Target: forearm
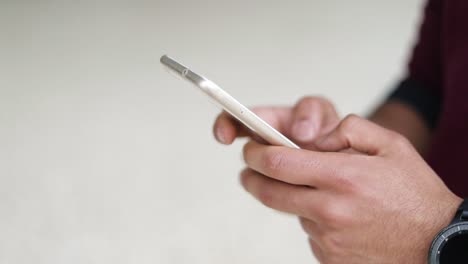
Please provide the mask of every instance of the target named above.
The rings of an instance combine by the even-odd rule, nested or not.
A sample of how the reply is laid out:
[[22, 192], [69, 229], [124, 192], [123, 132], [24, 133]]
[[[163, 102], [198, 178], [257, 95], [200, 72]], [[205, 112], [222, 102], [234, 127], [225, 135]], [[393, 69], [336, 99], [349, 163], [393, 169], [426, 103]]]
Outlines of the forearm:
[[369, 117], [370, 120], [384, 127], [395, 131], [403, 135], [409, 140], [422, 156], [426, 155], [429, 148], [431, 135], [431, 131], [421, 116], [409, 106], [407, 104], [399, 102], [395, 100], [391, 100], [386, 102], [376, 109]]

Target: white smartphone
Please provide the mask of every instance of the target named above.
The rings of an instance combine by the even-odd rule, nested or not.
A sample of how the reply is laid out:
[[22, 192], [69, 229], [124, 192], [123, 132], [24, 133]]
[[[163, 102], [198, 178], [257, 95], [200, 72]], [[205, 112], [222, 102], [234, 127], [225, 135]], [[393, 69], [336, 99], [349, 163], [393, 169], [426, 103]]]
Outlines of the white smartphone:
[[170, 70], [184, 79], [189, 81], [202, 90], [207, 95], [210, 97], [227, 112], [270, 144], [300, 149], [297, 145], [285, 136], [279, 132], [247, 108], [213, 82], [202, 76], [194, 72], [187, 67], [179, 63], [166, 55], [161, 57], [160, 62]]

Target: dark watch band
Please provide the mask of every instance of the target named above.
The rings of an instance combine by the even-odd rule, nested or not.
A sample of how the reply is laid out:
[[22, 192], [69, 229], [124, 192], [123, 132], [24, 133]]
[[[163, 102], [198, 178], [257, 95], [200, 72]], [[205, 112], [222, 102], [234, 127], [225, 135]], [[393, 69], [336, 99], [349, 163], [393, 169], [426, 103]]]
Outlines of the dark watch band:
[[456, 214], [451, 224], [453, 224], [457, 223], [461, 221], [468, 221], [468, 199], [465, 199], [462, 203], [458, 209]]

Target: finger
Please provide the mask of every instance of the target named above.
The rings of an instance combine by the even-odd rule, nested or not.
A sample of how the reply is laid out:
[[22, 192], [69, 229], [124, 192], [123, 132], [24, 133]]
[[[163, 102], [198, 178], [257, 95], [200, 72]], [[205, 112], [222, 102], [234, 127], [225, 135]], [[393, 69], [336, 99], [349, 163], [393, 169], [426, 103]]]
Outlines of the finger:
[[396, 136], [396, 133], [379, 126], [367, 120], [354, 115], [349, 115], [331, 132], [316, 142], [316, 145], [319, 149], [327, 151], [341, 151], [349, 148], [371, 155], [379, 155], [389, 147], [393, 142]]
[[241, 182], [244, 188], [258, 200], [266, 206], [280, 211], [314, 219], [314, 208], [321, 206], [318, 202], [319, 194], [316, 190], [303, 186], [297, 186], [288, 184], [269, 178], [249, 169], [245, 169], [241, 174]]
[[335, 125], [338, 123], [338, 115], [329, 101], [323, 98], [317, 97], [305, 97], [296, 104], [293, 115], [292, 138], [302, 143], [309, 142], [316, 138], [321, 131], [332, 123]]
[[250, 140], [244, 147], [243, 156], [248, 167], [267, 176], [280, 181], [296, 185], [304, 185], [319, 188], [332, 186], [334, 189], [341, 186], [336, 186], [339, 179], [343, 178], [346, 168], [352, 167], [357, 162], [353, 156], [345, 153], [317, 152], [307, 150], [295, 149], [284, 147], [262, 145]]
[[[214, 124], [213, 131], [216, 139], [223, 144], [230, 144], [234, 141], [236, 137], [244, 137], [249, 136], [258, 141], [263, 141], [255, 133], [243, 125], [235, 118], [226, 112], [222, 112], [217, 118]], [[273, 127], [282, 133], [284, 133], [285, 128], [289, 127], [288, 123], [292, 114], [292, 110], [287, 107], [258, 107], [251, 110]]]
[[233, 142], [236, 137], [244, 133], [239, 123], [228, 113], [223, 111], [216, 119], [213, 128], [213, 133], [215, 137], [220, 143], [229, 145]]
[[289, 134], [289, 130], [290, 124], [292, 118], [293, 110], [289, 107], [256, 107], [252, 109], [252, 113], [253, 112], [271, 126], [280, 132], [286, 135]]

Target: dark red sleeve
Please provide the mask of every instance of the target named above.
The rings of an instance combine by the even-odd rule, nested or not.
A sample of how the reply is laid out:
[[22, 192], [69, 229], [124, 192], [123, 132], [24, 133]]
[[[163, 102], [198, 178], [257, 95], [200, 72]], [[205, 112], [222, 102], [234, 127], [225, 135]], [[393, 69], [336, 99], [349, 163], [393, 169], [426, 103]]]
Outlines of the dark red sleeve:
[[398, 100], [407, 104], [420, 114], [426, 122], [428, 126], [432, 128], [436, 127], [441, 108], [442, 100], [442, 56], [441, 52], [442, 40], [441, 36], [442, 30], [442, 14], [443, 8], [442, 0], [429, 0], [425, 9], [423, 21], [421, 25], [418, 38], [409, 61], [407, 77], [403, 80], [390, 96], [389, 100]]
[[442, 86], [442, 56], [441, 52], [442, 38], [442, 0], [429, 0], [425, 10], [424, 19], [421, 26], [417, 43], [414, 48], [408, 67], [408, 72], [409, 78], [413, 79], [419, 82], [435, 93], [441, 95], [440, 90]]

